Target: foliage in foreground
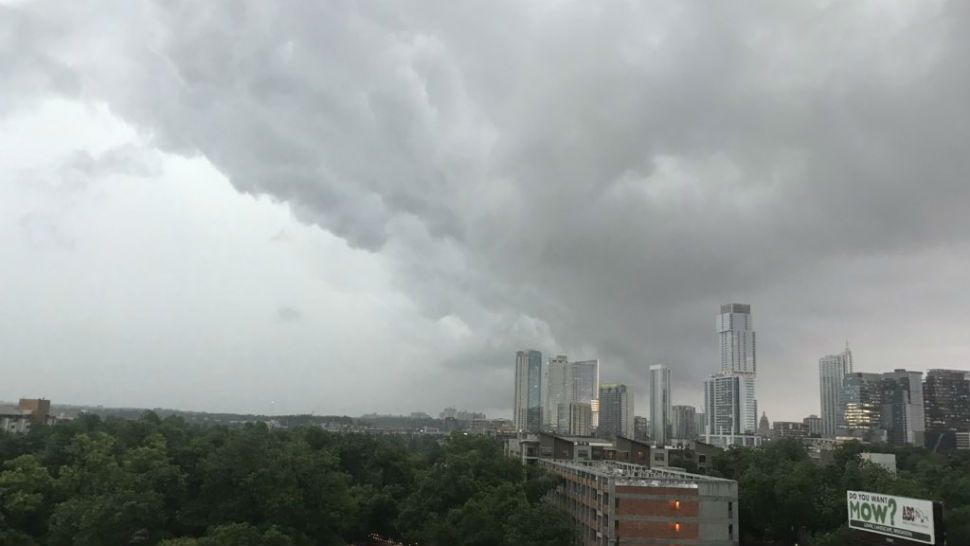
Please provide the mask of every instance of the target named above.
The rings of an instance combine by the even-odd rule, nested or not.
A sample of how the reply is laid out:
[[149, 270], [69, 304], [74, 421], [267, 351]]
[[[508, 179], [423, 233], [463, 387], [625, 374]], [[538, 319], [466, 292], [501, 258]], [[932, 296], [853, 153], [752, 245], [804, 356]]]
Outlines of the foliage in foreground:
[[849, 489], [944, 501], [948, 544], [970, 545], [970, 453], [934, 454], [920, 448], [879, 446], [877, 452], [896, 452], [898, 473], [894, 476], [881, 467], [861, 460], [858, 454], [865, 449], [857, 443], [841, 446], [834, 452], [834, 464], [822, 466], [811, 461], [804, 447], [796, 440], [783, 440], [755, 449], [733, 449], [719, 454], [714, 460], [715, 474], [737, 480], [739, 484], [739, 515], [743, 544], [813, 544], [819, 546], [835, 546], [849, 543], [845, 527], [847, 511], [845, 493]]
[[136, 544], [167, 546], [318, 546], [363, 542], [370, 533], [430, 546], [557, 546], [571, 544], [573, 532], [566, 518], [541, 501], [553, 482], [507, 458], [493, 440], [455, 435], [443, 442], [326, 433], [316, 428], [274, 432], [259, 424], [236, 428], [199, 428], [172, 416], [163, 420], [149, 412], [137, 420], [107, 419], [89, 416], [53, 427], [39, 427], [26, 436], [0, 435], [0, 545], [90, 546]]

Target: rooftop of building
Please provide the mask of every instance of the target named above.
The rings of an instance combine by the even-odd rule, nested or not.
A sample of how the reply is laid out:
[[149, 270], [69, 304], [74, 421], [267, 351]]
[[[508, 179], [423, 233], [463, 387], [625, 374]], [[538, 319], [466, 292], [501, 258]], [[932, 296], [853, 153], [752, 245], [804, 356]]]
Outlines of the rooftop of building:
[[731, 483], [733, 480], [692, 473], [665, 468], [652, 468], [641, 465], [607, 460], [600, 461], [578, 462], [559, 460], [543, 460], [544, 464], [573, 470], [615, 480], [617, 485], [629, 485], [663, 487], [673, 487], [696, 488], [699, 483]]
[[731, 303], [721, 305], [721, 313], [746, 313], [750, 314], [751, 308], [750, 304]]
[[0, 416], [28, 416], [32, 415], [32, 411], [28, 410], [21, 410], [18, 406], [0, 405]]

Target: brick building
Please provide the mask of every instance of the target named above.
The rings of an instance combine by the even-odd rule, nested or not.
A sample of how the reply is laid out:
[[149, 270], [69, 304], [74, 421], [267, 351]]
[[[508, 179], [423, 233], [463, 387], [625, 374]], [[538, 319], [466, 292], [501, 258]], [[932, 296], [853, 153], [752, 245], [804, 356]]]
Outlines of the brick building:
[[688, 545], [729, 546], [738, 544], [738, 487], [736, 481], [612, 461], [600, 461], [585, 463], [556, 460], [540, 460], [539, 464], [561, 478], [561, 483], [551, 494], [554, 505], [570, 514], [580, 530], [580, 538], [582, 546], [657, 545], [682, 544]]

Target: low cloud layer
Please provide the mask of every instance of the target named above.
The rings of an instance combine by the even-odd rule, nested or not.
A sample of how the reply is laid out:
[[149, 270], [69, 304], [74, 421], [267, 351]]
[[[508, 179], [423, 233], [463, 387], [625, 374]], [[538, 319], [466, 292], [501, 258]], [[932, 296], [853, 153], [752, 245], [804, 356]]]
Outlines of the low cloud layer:
[[[407, 303], [413, 333], [384, 328], [375, 314], [373, 343], [402, 350], [392, 363], [410, 379], [382, 389], [382, 401], [368, 404], [339, 393], [323, 402], [301, 389], [292, 405], [359, 414], [373, 409], [432, 410], [450, 403], [508, 412], [513, 352], [526, 346], [603, 360], [603, 379], [645, 386], [647, 365], [662, 361], [674, 368], [675, 402], [700, 403], [700, 381], [716, 368], [712, 317], [721, 302], [751, 302], [760, 345], [761, 405], [774, 417], [796, 418], [817, 410], [815, 362], [850, 339], [863, 369], [970, 367], [970, 301], [964, 280], [970, 277], [970, 7], [966, 2], [831, 3], [573, 2], [449, 2], [408, 6], [391, 2], [256, 2], [72, 4], [37, 1], [0, 8], [0, 116], [16, 117], [54, 99], [107, 108], [140, 142], [80, 156], [51, 176], [101, 181], [117, 175], [158, 177], [158, 167], [136, 157], [154, 153], [208, 163], [243, 194], [266, 197], [305, 226], [317, 227], [347, 244], [346, 252], [320, 258], [327, 270], [345, 270], [347, 256], [362, 254], [379, 259], [379, 286]], [[21, 217], [29, 262], [46, 248], [82, 245], [53, 210], [53, 221], [35, 212]], [[290, 327], [327, 328], [329, 299], [316, 306], [292, 298], [271, 307], [265, 320]], [[326, 347], [308, 347], [323, 369], [355, 370], [377, 382], [390, 363], [363, 344], [350, 360], [329, 358]], [[276, 226], [263, 242], [286, 245], [290, 234]], [[285, 284], [287, 279], [269, 275], [246, 284]], [[222, 354], [213, 365], [233, 368], [232, 355]], [[188, 395], [160, 399], [206, 405]], [[72, 363], [63, 373], [78, 374], [84, 363]], [[242, 375], [261, 360], [238, 364]], [[28, 329], [14, 321], [4, 329]]]

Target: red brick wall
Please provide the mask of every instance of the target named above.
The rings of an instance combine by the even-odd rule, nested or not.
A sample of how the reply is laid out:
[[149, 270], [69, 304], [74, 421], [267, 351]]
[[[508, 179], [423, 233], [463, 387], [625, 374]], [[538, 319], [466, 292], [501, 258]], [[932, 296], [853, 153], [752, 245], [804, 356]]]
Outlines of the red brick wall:
[[618, 534], [620, 538], [659, 538], [682, 539], [697, 539], [699, 534], [698, 526], [696, 522], [680, 522], [680, 532], [676, 531], [674, 521], [665, 522], [649, 521], [624, 521], [622, 520], [618, 522]]
[[617, 515], [647, 515], [677, 517], [695, 517], [698, 515], [699, 503], [695, 500], [680, 500], [680, 504], [679, 509], [675, 508], [676, 504], [673, 500], [654, 500], [621, 498], [617, 500], [619, 504], [617, 511]]

